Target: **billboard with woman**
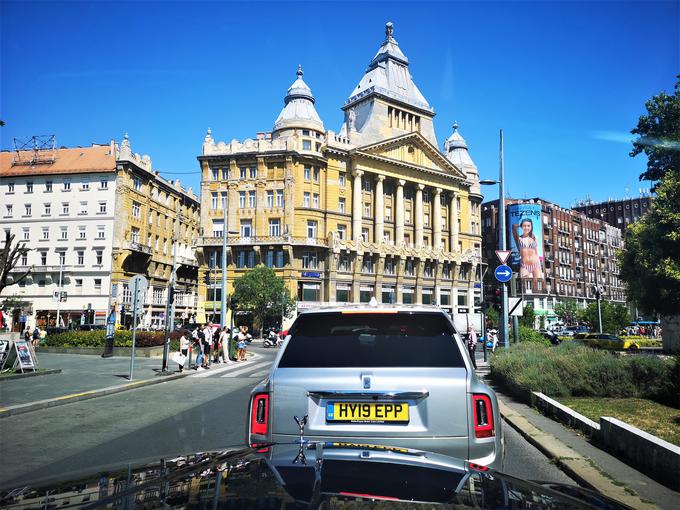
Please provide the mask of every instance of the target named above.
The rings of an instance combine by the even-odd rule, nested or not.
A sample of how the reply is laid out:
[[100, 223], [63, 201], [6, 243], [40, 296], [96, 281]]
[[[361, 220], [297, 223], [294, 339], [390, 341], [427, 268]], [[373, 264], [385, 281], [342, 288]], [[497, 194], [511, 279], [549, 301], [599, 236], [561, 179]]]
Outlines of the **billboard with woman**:
[[513, 204], [508, 206], [508, 222], [510, 233], [509, 237], [511, 254], [510, 264], [519, 274], [520, 278], [533, 280], [532, 290], [545, 290], [544, 271], [542, 213], [541, 204]]

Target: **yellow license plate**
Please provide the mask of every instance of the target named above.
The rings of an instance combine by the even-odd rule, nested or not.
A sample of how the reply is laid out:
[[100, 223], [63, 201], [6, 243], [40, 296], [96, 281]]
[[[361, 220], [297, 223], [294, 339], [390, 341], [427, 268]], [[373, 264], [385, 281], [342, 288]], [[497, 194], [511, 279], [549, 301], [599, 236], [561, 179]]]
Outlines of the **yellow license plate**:
[[326, 409], [326, 421], [337, 423], [369, 423], [373, 424], [388, 423], [409, 423], [409, 405], [405, 402], [391, 402], [387, 403], [377, 402], [328, 402]]

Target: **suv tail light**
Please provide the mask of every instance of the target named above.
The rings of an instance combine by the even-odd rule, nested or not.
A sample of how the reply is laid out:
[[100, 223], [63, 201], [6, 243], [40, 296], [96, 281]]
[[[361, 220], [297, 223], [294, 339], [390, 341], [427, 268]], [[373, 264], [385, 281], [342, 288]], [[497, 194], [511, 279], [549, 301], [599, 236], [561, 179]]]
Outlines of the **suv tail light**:
[[477, 438], [484, 438], [493, 437], [495, 434], [494, 428], [493, 409], [491, 399], [486, 394], [473, 394], [472, 398], [475, 436]]
[[268, 429], [269, 399], [269, 395], [266, 393], [257, 393], [253, 398], [251, 410], [250, 430], [251, 434], [257, 434], [262, 435], [267, 434]]

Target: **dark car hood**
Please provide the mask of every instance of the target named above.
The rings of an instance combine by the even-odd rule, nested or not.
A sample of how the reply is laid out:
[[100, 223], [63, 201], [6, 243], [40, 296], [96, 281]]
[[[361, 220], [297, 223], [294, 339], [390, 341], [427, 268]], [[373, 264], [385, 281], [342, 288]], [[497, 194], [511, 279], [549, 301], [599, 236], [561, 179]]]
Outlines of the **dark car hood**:
[[341, 508], [353, 501], [380, 501], [379, 508], [413, 508], [415, 503], [426, 503], [428, 508], [440, 506], [447, 508], [592, 508], [611, 509], [628, 508], [594, 492], [577, 487], [526, 481], [454, 458], [421, 451], [351, 443], [326, 443], [263, 445], [196, 454], [144, 464], [110, 468], [74, 479], [6, 489], [0, 492], [0, 507], [5, 508], [239, 508]]

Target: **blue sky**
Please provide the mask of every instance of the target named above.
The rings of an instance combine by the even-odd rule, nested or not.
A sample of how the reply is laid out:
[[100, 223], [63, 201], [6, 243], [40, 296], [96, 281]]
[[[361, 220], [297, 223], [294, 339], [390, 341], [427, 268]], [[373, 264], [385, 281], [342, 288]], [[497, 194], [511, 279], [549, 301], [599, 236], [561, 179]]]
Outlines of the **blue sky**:
[[[646, 159], [628, 157], [630, 132], [643, 112], [645, 100], [662, 90], [671, 91], [680, 67], [680, 1], [538, 2], [210, 2], [1, 2], [1, 87], [2, 149], [10, 149], [13, 137], [55, 133], [58, 145], [72, 146], [105, 143], [128, 132], [134, 152], [151, 155], [156, 170], [199, 188], [198, 155], [208, 126], [216, 140], [244, 139], [271, 128], [300, 62], [316, 98], [316, 107], [327, 129], [338, 130], [342, 121], [341, 105], [358, 82], [383, 39], [385, 21], [393, 21], [397, 41], [411, 62], [411, 75], [437, 113], [435, 124], [440, 146], [451, 131], [451, 123], [457, 121], [483, 178], [498, 177], [498, 129], [504, 128], [507, 193], [516, 197], [540, 196], [566, 206], [589, 194], [594, 199], [623, 196], [650, 184], [637, 181]], [[490, 199], [497, 195], [497, 188], [484, 189]]]

